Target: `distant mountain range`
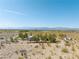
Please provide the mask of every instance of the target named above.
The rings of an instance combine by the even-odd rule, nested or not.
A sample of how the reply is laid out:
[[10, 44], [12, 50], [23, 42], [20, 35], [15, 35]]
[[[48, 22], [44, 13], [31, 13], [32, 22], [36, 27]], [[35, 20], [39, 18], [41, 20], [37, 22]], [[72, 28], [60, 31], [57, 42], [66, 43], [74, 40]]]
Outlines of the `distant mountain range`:
[[1, 30], [5, 30], [3, 29], [7, 30], [5, 29], [10, 30], [70, 30], [75, 31], [79, 31], [79, 28], [73, 28], [61, 27], [56, 27], [52, 28], [46, 27], [0, 27]]

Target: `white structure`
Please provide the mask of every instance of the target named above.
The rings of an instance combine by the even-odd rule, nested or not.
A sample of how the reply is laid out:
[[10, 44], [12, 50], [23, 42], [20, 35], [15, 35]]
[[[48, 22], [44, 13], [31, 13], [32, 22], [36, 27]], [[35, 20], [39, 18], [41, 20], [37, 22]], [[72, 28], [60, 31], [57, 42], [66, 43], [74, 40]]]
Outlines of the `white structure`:
[[67, 36], [65, 37], [64, 38], [65, 41], [73, 39]]
[[30, 40], [32, 40], [33, 36], [31, 35], [29, 35], [28, 38]]

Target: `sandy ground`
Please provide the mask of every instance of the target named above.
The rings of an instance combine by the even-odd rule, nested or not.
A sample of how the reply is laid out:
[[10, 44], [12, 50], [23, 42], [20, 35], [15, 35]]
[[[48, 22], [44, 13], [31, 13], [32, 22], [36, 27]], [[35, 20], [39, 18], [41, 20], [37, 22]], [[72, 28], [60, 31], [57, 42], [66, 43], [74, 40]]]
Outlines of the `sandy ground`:
[[[59, 43], [47, 43], [49, 44], [45, 43], [27, 43], [27, 41], [22, 41], [18, 43], [5, 44], [0, 50], [0, 59], [20, 59], [20, 57], [23, 59], [79, 59], [79, 44], [76, 40], [74, 44], [74, 41], [70, 42], [70, 45], [65, 45], [65, 42], [63, 40]], [[28, 52], [24, 52], [27, 54], [24, 56], [23, 57], [19, 51], [21, 50], [25, 50]], [[15, 52], [18, 51], [18, 53]]]

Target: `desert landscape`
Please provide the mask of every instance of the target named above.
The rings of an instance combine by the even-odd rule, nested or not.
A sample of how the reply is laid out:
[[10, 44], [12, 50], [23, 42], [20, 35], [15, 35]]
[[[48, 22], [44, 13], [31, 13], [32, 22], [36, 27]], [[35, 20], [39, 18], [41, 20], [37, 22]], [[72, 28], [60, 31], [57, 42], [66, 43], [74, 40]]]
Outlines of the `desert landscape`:
[[0, 0], [0, 59], [79, 59], [79, 0]]
[[41, 31], [37, 30], [20, 30], [22, 31], [18, 30], [1, 30], [0, 33], [0, 59], [79, 59], [79, 32], [73, 31], [59, 31], [55, 30], [55, 31], [53, 30], [49, 30], [51, 31], [47, 30], [39, 30]]

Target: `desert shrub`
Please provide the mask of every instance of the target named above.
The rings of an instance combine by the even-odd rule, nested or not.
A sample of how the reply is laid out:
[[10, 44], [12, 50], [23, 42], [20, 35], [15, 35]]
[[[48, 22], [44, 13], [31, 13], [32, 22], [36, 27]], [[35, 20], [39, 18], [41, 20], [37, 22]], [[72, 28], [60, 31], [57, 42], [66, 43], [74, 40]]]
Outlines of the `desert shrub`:
[[19, 39], [17, 37], [13, 39], [15, 40], [14, 41], [17, 43]]
[[10, 36], [10, 41], [13, 42], [15, 42], [13, 38], [11, 37]]
[[25, 38], [23, 33], [20, 32], [19, 35], [19, 37], [23, 40]]
[[43, 51], [41, 54], [42, 55], [44, 55]]
[[18, 51], [15, 51], [16, 54], [18, 54]]
[[67, 53], [69, 52], [67, 48], [63, 48], [62, 51], [62, 52]]
[[52, 59], [50, 55], [47, 59]]
[[79, 55], [77, 55], [75, 56], [79, 59]]
[[52, 43], [56, 43], [56, 36], [57, 38], [56, 34], [52, 34], [54, 35], [50, 35], [49, 38], [50, 42]]
[[35, 56], [35, 53], [32, 53], [33, 56]]
[[56, 46], [58, 49], [60, 47], [57, 43]]
[[74, 45], [72, 48], [72, 51], [76, 51]]
[[59, 59], [63, 59], [62, 56], [59, 56]]
[[65, 46], [71, 46], [71, 43], [67, 41], [66, 40]]
[[40, 46], [36, 45], [35, 48], [38, 48]]
[[51, 44], [49, 43], [46, 44], [50, 47], [51, 47]]
[[26, 40], [23, 38], [28, 38], [28, 34], [26, 33], [23, 34], [23, 32], [21, 32], [20, 31], [19, 36], [22, 40]]
[[77, 45], [76, 46], [79, 50], [79, 45]]
[[65, 43], [65, 46], [70, 46], [72, 44], [68, 43]]
[[14, 43], [18, 42], [19, 38], [18, 40], [19, 37], [14, 37], [16, 38], [10, 37], [10, 41], [12, 42], [16, 42]]
[[60, 36], [59, 37], [62, 39], [65, 37], [66, 37], [66, 35], [62, 33], [58, 35]]
[[24, 38], [28, 38], [28, 34], [26, 32], [24, 35]]
[[19, 59], [24, 59], [24, 58], [20, 56], [20, 57], [17, 58]]
[[47, 36], [43, 35], [40, 36], [40, 37], [43, 42], [45, 42], [47, 38]]
[[39, 40], [39, 36], [33, 36], [32, 39], [34, 41], [39, 42], [40, 38]]
[[32, 41], [35, 41], [36, 39], [36, 37], [34, 35], [32, 38]]

